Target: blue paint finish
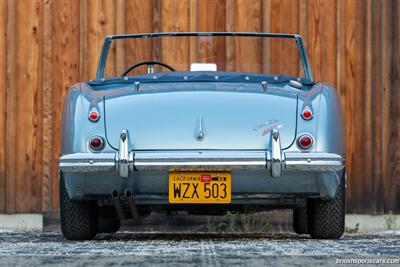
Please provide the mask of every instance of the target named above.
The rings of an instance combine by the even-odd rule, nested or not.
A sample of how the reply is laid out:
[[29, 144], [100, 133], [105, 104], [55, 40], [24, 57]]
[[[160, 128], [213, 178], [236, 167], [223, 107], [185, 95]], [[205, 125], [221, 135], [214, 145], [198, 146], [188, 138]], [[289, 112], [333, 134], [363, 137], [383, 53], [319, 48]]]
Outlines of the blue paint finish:
[[[266, 94], [260, 85], [227, 83], [222, 84], [210, 83], [182, 83], [178, 85], [170, 83], [156, 85], [146, 84], [137, 92], [130, 89], [122, 90], [106, 97], [105, 104], [105, 114], [107, 137], [109, 144], [114, 148], [118, 148], [120, 131], [125, 128], [129, 129], [132, 139], [132, 146], [134, 150], [230, 149], [266, 149], [268, 146], [270, 130], [275, 126], [280, 127], [280, 133], [282, 137], [282, 147], [287, 148], [292, 144], [295, 138], [297, 95], [291, 90], [280, 90], [280, 88], [270, 88]], [[193, 137], [198, 116], [202, 116], [204, 125], [207, 130], [207, 138], [201, 143]]]
[[77, 152], [86, 152], [87, 148], [85, 139], [81, 137], [86, 137], [86, 123], [84, 115], [85, 113], [82, 96], [80, 88], [81, 84], [78, 84], [71, 87], [68, 92], [64, 102], [63, 111], [62, 123], [61, 130], [61, 148], [62, 154], [65, 154]]
[[[89, 151], [87, 140], [94, 135], [103, 136], [107, 142], [101, 152], [115, 153], [118, 146], [118, 137], [122, 129], [128, 129], [131, 136], [131, 146], [133, 150], [253, 150], [264, 151], [269, 148], [269, 128], [280, 126], [280, 136], [283, 149], [287, 152], [299, 152], [295, 139], [302, 133], [308, 133], [315, 137], [315, 143], [310, 151], [335, 153], [344, 156], [344, 142], [342, 117], [339, 100], [336, 91], [329, 85], [312, 81], [312, 76], [305, 50], [300, 38], [295, 35], [238, 33], [167, 33], [159, 34], [108, 36], [102, 52], [96, 80], [71, 86], [64, 103], [62, 126], [62, 155]], [[277, 75], [227, 72], [189, 72], [157, 73], [153, 75], [143, 75], [124, 78], [118, 77], [102, 80], [105, 61], [110, 42], [114, 39], [165, 36], [202, 36], [207, 34], [232, 36], [239, 35], [267, 37], [296, 38], [305, 68], [306, 78], [301, 78]], [[266, 171], [233, 171], [232, 189], [233, 195], [252, 194], [301, 194], [329, 199], [335, 195], [342, 172], [283, 172], [281, 177], [274, 178]], [[115, 188], [121, 191], [131, 186], [139, 199], [138, 204], [151, 204], [160, 203], [167, 204], [166, 200], [152, 200], [145, 197], [151, 195], [166, 196], [168, 188], [168, 172], [134, 171], [126, 180], [121, 179], [117, 172], [107, 173], [64, 173], [69, 194], [73, 199], [82, 200], [89, 196], [96, 199], [109, 198], [111, 190]], [[201, 143], [194, 137], [200, 115], [207, 136]], [[307, 106], [312, 109], [314, 116], [312, 120], [306, 121], [301, 118], [301, 111]], [[100, 120], [96, 122], [88, 121], [88, 115], [91, 108], [96, 108], [101, 115]], [[296, 79], [304, 85], [301, 89], [290, 86], [289, 81]], [[262, 84], [263, 80], [267, 82], [266, 91]], [[220, 78], [215, 80], [215, 74]]]

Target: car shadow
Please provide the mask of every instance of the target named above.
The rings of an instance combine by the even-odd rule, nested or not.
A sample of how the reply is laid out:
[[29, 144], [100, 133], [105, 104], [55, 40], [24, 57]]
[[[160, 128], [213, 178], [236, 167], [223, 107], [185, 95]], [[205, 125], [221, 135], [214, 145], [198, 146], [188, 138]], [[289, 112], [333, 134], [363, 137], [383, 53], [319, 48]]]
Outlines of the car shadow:
[[272, 239], [276, 240], [283, 239], [292, 239], [296, 240], [303, 239], [310, 239], [310, 237], [306, 235], [298, 235], [294, 233], [236, 233], [229, 233], [199, 232], [191, 233], [187, 232], [183, 233], [163, 232], [118, 232], [111, 234], [99, 234], [96, 236], [96, 240], [102, 240], [100, 241], [111, 240], [137, 240], [141, 241], [146, 240], [165, 240], [172, 241], [193, 240], [232, 240], [255, 239]]

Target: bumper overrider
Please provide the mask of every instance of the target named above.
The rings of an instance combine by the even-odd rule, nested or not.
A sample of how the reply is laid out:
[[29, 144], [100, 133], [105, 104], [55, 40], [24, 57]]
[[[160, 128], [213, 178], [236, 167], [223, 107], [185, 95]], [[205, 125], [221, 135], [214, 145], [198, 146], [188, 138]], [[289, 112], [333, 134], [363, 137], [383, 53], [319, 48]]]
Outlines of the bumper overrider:
[[82, 173], [91, 172], [118, 172], [120, 177], [125, 178], [135, 171], [164, 170], [187, 168], [193, 168], [212, 169], [217, 168], [230, 169], [269, 170], [272, 177], [280, 177], [282, 171], [312, 171], [317, 172], [338, 171], [344, 168], [344, 164], [342, 156], [334, 153], [314, 152], [288, 152], [282, 151], [278, 129], [272, 129], [270, 145], [269, 150], [261, 151], [149, 151], [132, 151], [130, 145], [129, 130], [122, 130], [120, 136], [120, 143], [119, 150], [115, 153], [76, 153], [63, 155], [59, 160], [58, 166], [60, 171], [65, 172], [78, 172]]

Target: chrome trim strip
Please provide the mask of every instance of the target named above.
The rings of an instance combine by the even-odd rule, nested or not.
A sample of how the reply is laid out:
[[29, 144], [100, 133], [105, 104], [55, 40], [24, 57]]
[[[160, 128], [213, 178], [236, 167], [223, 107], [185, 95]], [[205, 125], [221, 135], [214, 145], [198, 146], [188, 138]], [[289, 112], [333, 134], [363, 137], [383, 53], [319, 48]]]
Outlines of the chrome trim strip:
[[236, 152], [232, 153], [228, 152], [206, 152], [200, 151], [198, 152], [136, 152], [134, 158], [134, 165], [136, 170], [167, 170], [171, 168], [179, 168], [183, 167], [188, 168], [218, 168], [241, 169], [266, 169], [266, 159], [265, 152]]
[[115, 158], [115, 153], [76, 153], [74, 154], [70, 154], [62, 156], [59, 160], [58, 164], [59, 170], [66, 172], [96, 172], [115, 171], [115, 167], [116, 163]]
[[[168, 170], [172, 168], [226, 168], [234, 170], [240, 169], [253, 170], [271, 170], [271, 158], [268, 151], [218, 151], [201, 151], [197, 152], [135, 152], [132, 158], [133, 152], [129, 153], [129, 169], [138, 171], [157, 170]], [[283, 171], [338, 171], [344, 168], [343, 159], [340, 155], [331, 153], [317, 152], [310, 152], [306, 153], [296, 152], [284, 152]], [[76, 153], [62, 156], [59, 160], [59, 167], [60, 171], [69, 172], [98, 172], [117, 171], [117, 167], [116, 155], [113, 153]]]
[[263, 151], [173, 151], [157, 152], [149, 151], [135, 152], [131, 150], [130, 144], [131, 144], [128, 130], [122, 130], [120, 136], [120, 142], [119, 151], [115, 153], [80, 153], [65, 155], [59, 159], [59, 167], [60, 171], [71, 172], [94, 172], [117, 171], [122, 178], [127, 178], [134, 170], [138, 171], [155, 170], [163, 170], [167, 171], [174, 168], [225, 168], [235, 170], [269, 170], [272, 177], [280, 177], [282, 171], [286, 170], [299, 171], [336, 171], [341, 170], [344, 166], [343, 161], [341, 156], [336, 154], [319, 152], [283, 152], [281, 149], [279, 130], [275, 128], [271, 131], [270, 149]]
[[344, 168], [344, 164], [343, 159], [340, 155], [331, 153], [317, 152], [302, 153], [294, 152], [289, 153], [285, 153], [286, 158], [285, 167], [286, 170], [307, 171], [338, 171]]

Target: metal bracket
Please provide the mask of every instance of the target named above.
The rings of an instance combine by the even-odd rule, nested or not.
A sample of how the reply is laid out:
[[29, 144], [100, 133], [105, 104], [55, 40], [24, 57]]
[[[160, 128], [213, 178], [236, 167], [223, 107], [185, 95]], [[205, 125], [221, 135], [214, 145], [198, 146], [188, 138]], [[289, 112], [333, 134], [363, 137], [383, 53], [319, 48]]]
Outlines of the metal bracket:
[[262, 81], [262, 84], [261, 82], [264, 92], [267, 92], [267, 81]]
[[129, 176], [129, 172], [134, 170], [133, 169], [133, 152], [131, 152], [130, 142], [129, 131], [126, 129], [121, 131], [120, 135], [119, 150], [116, 154], [116, 168], [122, 178], [126, 178]]
[[135, 91], [138, 91], [139, 89], [140, 83], [141, 82], [137, 81], [134, 83], [135, 89]]
[[278, 128], [273, 128], [271, 132], [270, 146], [269, 153], [270, 153], [269, 157], [267, 157], [270, 163], [268, 164], [270, 168], [272, 178], [273, 177], [280, 177], [281, 173], [284, 168], [285, 164], [285, 158], [284, 154], [281, 149], [281, 145], [279, 132]]

